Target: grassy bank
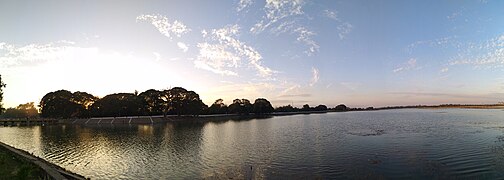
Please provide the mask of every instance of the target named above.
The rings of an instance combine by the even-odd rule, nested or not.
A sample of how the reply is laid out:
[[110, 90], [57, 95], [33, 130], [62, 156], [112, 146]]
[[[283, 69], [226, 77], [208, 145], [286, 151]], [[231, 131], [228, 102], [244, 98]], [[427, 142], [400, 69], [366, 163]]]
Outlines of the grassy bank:
[[0, 147], [0, 179], [51, 179], [47, 175], [44, 170], [43, 170], [38, 166], [31, 162], [30, 162], [14, 153], [8, 150], [1, 146]]

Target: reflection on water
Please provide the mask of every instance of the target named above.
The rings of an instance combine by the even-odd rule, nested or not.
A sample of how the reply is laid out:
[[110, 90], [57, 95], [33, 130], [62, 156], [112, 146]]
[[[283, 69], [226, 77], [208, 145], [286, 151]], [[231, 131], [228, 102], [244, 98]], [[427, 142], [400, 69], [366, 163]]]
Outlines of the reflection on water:
[[445, 178], [449, 177], [464, 178], [495, 178], [504, 176], [504, 111], [494, 110], [391, 110], [389, 111], [355, 112], [288, 116], [242, 121], [173, 123], [153, 125], [94, 125], [90, 126], [70, 125], [22, 127], [0, 127], [0, 141], [25, 150], [56, 164], [94, 179], [149, 179], [198, 178], [219, 179], [231, 177], [240, 179], [259, 178], [292, 178], [297, 179], [310, 178]]

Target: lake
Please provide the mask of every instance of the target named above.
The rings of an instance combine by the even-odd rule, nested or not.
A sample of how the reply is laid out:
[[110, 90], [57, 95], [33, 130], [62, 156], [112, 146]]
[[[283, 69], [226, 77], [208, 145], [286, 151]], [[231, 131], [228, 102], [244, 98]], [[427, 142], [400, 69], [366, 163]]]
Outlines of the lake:
[[368, 178], [495, 178], [504, 177], [504, 110], [452, 109], [404, 109], [360, 112], [342, 112], [322, 114], [282, 116], [272, 118], [237, 121], [168, 123], [151, 125], [64, 125], [21, 127], [0, 127], [0, 141], [27, 151], [69, 170], [94, 179], [193, 179], [198, 178], [219, 179], [231, 177], [242, 179], [252, 178], [259, 179]]

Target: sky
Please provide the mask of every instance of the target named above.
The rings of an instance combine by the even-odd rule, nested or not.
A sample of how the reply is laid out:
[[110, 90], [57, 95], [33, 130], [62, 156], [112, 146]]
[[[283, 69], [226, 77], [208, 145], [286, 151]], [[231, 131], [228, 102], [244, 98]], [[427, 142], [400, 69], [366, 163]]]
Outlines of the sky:
[[114, 93], [181, 87], [197, 92], [208, 106], [221, 97], [227, 104], [237, 98], [246, 98], [252, 101], [258, 98], [267, 98], [275, 107], [290, 104], [296, 106], [325, 104], [331, 107], [342, 103], [354, 107], [457, 103], [470, 104], [504, 102], [504, 1], [480, 0], [406, 0], [343, 0], [256, 0], [203, 1], [183, 0], [157, 1], [69, 1], [61, 0], [33, 1], [1, 0], [0, 5], [0, 75], [7, 86], [4, 90], [4, 107], [14, 107], [23, 103], [38, 102], [46, 93], [62, 89], [87, 92], [99, 97]]

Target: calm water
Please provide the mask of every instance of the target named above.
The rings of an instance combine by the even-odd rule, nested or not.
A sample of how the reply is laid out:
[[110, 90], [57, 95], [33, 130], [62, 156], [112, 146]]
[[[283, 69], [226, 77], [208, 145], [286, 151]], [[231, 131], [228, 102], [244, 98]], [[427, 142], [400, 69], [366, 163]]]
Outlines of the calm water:
[[229, 177], [242, 178], [394, 178], [495, 178], [504, 177], [504, 110], [476, 110], [399, 110], [364, 112], [354, 112], [288, 116], [242, 121], [148, 125], [56, 126], [14, 127], [0, 127], [0, 141], [27, 151], [70, 170], [94, 179], [124, 179], [225, 178]]

